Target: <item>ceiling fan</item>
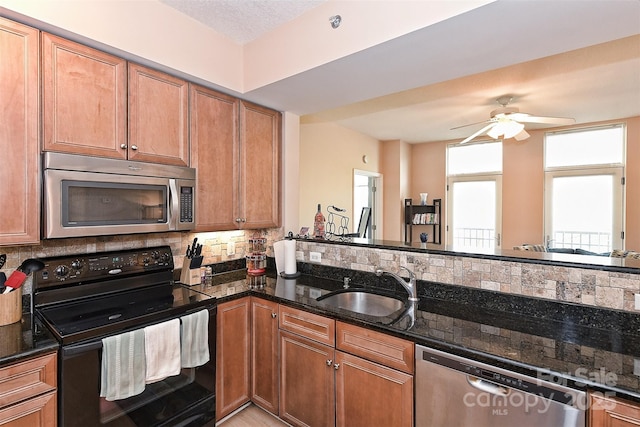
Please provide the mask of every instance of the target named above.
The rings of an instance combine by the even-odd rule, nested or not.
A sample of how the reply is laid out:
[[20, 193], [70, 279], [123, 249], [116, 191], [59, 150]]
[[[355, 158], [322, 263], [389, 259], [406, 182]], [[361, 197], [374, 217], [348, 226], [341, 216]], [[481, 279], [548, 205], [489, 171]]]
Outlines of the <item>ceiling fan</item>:
[[488, 120], [481, 122], [455, 127], [450, 130], [487, 123], [485, 127], [474, 133], [462, 141], [461, 144], [467, 143], [476, 137], [486, 132], [487, 135], [495, 139], [502, 137], [503, 139], [514, 138], [519, 141], [526, 139], [530, 136], [524, 129], [524, 123], [544, 123], [562, 125], [566, 125], [574, 123], [576, 119], [570, 118], [538, 116], [533, 116], [527, 113], [520, 113], [518, 108], [514, 107], [506, 107], [512, 100], [512, 96], [506, 95], [497, 98], [497, 102], [501, 107], [491, 112]]

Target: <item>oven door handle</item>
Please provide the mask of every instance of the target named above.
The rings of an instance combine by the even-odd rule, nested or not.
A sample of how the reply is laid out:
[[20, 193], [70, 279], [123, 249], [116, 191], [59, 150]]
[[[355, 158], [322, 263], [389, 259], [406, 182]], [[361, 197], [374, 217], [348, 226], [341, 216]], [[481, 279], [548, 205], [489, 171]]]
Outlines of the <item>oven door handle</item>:
[[69, 357], [88, 352], [99, 349], [102, 349], [103, 345], [102, 344], [102, 340], [97, 340], [99, 341], [94, 341], [87, 343], [80, 344], [67, 346], [62, 346], [62, 357]]

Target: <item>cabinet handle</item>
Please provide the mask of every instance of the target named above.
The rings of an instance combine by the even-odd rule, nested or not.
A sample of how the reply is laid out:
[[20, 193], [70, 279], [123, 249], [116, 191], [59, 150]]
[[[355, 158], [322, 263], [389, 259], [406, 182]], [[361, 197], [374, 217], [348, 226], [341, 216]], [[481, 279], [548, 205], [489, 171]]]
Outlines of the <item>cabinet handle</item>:
[[335, 365], [334, 363], [334, 369], [337, 370], [339, 369], [340, 364], [336, 363]]
[[124, 143], [120, 145], [121, 149], [125, 149], [127, 148], [127, 144], [124, 144]]
[[235, 222], [240, 223], [242, 222], [242, 218], [237, 218], [236, 217]]
[[137, 150], [138, 149], [137, 145], [132, 145], [131, 148], [133, 150]]
[[332, 366], [330, 365], [334, 362], [330, 359], [329, 358], [326, 362], [327, 366]]
[[271, 317], [275, 319], [277, 315], [276, 313], [271, 313]]

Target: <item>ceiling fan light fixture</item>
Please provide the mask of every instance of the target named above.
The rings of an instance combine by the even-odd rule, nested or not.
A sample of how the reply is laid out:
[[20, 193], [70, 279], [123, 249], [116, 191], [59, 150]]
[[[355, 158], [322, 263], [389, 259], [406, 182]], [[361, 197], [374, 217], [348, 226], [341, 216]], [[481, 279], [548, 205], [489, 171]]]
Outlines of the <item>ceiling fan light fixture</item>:
[[524, 124], [512, 120], [506, 119], [501, 119], [496, 125], [487, 132], [487, 135], [494, 139], [498, 139], [501, 135], [505, 139], [513, 138], [515, 136], [521, 133], [524, 129]]
[[507, 139], [512, 138], [517, 135], [523, 130], [524, 130], [524, 124], [511, 120], [509, 122], [504, 124], [504, 138]]

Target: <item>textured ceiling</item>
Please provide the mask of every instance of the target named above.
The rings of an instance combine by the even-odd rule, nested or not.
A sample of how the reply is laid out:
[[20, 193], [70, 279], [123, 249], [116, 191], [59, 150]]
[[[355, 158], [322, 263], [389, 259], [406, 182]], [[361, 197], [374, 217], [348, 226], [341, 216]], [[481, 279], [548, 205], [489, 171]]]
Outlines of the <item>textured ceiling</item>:
[[163, 3], [193, 18], [223, 34], [240, 44], [245, 44], [257, 38], [283, 24], [296, 18], [311, 9], [321, 4], [327, 0], [159, 0]]
[[[303, 123], [334, 122], [380, 140], [400, 139], [410, 143], [464, 138], [483, 126], [450, 130], [454, 127], [486, 120], [491, 110], [497, 108], [495, 98], [507, 94], [514, 95], [513, 106], [532, 115], [572, 117], [580, 124], [640, 115], [640, 0], [543, 1], [501, 0], [469, 12], [243, 94], [249, 100], [302, 116]], [[322, 0], [160, 0], [166, 4], [196, 19], [242, 44], [248, 42], [322, 4]]]

